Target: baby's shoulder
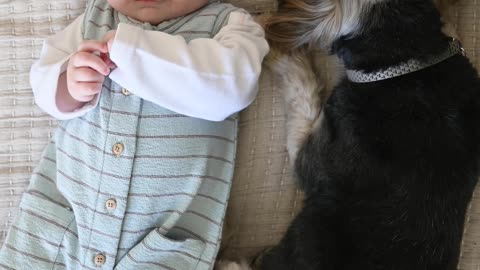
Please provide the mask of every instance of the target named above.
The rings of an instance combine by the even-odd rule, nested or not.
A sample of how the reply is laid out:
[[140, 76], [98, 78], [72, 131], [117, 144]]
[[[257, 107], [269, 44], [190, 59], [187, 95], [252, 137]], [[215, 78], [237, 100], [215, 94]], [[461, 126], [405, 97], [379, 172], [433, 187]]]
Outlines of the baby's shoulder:
[[212, 3], [202, 8], [200, 12], [198, 17], [215, 16], [215, 20], [213, 30], [214, 28], [214, 32], [218, 32], [221, 28], [228, 24], [230, 16], [233, 12], [238, 12], [248, 14], [248, 13], [245, 9], [237, 7], [231, 4], [227, 3], [220, 3]]

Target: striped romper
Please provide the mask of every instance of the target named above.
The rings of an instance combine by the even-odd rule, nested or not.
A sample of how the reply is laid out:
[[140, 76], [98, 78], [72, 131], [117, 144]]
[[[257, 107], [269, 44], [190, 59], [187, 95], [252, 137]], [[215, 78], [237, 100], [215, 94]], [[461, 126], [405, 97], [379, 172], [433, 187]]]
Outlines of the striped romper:
[[[100, 97], [94, 109], [81, 116], [61, 123], [53, 138], [46, 148], [21, 202], [19, 214], [0, 252], [0, 269], [154, 269], [201, 270], [212, 269], [219, 246], [223, 222], [232, 179], [236, 147], [237, 119], [236, 114], [220, 122], [203, 120], [176, 113], [139, 97], [110, 79], [106, 78]], [[148, 30], [156, 30], [181, 36], [188, 41], [199, 38], [211, 38], [223, 27], [231, 12], [239, 9], [227, 4], [211, 3], [192, 14], [153, 26], [135, 21], [113, 10], [105, 0], [89, 1], [83, 24], [84, 38], [100, 40], [108, 30], [115, 29], [119, 23], [133, 24]]]

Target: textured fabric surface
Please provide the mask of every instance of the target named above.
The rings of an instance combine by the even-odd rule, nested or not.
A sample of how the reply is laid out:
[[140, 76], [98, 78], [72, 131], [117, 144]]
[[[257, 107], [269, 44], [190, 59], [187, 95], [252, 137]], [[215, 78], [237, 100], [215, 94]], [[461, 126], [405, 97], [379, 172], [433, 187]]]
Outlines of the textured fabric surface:
[[[17, 214], [17, 208], [21, 194], [25, 189], [33, 167], [38, 163], [40, 154], [50, 137], [55, 123], [34, 105], [28, 81], [28, 72], [31, 64], [38, 55], [41, 44], [41, 38], [62, 29], [74, 17], [83, 11], [82, 0], [0, 0], [0, 243], [2, 243], [11, 221]], [[261, 79], [261, 88], [257, 100], [240, 116], [239, 150], [230, 206], [227, 218], [229, 242], [227, 251], [228, 255], [249, 255], [275, 243], [279, 239], [300, 206], [301, 194], [296, 191], [285, 147], [285, 115], [283, 107], [283, 99], [267, 69]], [[476, 66], [480, 69], [480, 0], [461, 0], [454, 14], [455, 23], [468, 56]], [[467, 217], [459, 269], [472, 270], [480, 270], [480, 191], [477, 189]], [[253, 12], [261, 12], [275, 10], [276, 0], [232, 0], [232, 2]], [[336, 60], [320, 54], [317, 59], [319, 74], [326, 80], [328, 85], [332, 85]]]
[[34, 59], [38, 58], [42, 43], [42, 38], [64, 28], [72, 19], [80, 14], [84, 8], [83, 2], [77, 1], [36, 1], [0, 1], [0, 159], [0, 242], [4, 241], [7, 229], [18, 212], [17, 206], [22, 193], [26, 187], [33, 169], [38, 162], [41, 152], [52, 136], [52, 130], [57, 123], [42, 112], [34, 103], [28, 79], [29, 70]]
[[[0, 251], [0, 268], [35, 269], [48, 269], [60, 267], [67, 269], [95, 269], [95, 258], [102, 256], [105, 269], [191, 269], [206, 270], [211, 269], [218, 250], [233, 173], [238, 122], [235, 115], [223, 121], [209, 121], [181, 115], [134, 95], [125, 94], [124, 89], [111, 78], [105, 80], [98, 105], [88, 113], [61, 123], [30, 179], [30, 184], [20, 204], [20, 214]], [[181, 35], [187, 40], [211, 38], [217, 34], [230, 13], [238, 9], [228, 4], [213, 3], [190, 15], [178, 20], [171, 20], [158, 25], [166, 33]], [[125, 18], [116, 19], [117, 12], [112, 13], [106, 0], [89, 1], [89, 8], [84, 18], [84, 39], [101, 39], [109, 29], [117, 29], [118, 23], [136, 24]], [[59, 46], [66, 41], [57, 37], [54, 42], [51, 38], [41, 57], [43, 64], [34, 66], [34, 73], [57, 79], [61, 71], [55, 66], [62, 66], [70, 51]], [[56, 88], [56, 81], [31, 81], [40, 94], [39, 87]], [[80, 33], [81, 24], [76, 24], [69, 32]], [[57, 73], [51, 76], [46, 74], [44, 68]], [[115, 206], [108, 209], [105, 203], [113, 201]], [[144, 29], [152, 26], [140, 24]], [[117, 70], [123, 70], [119, 64]]]
[[[0, 245], [4, 240], [8, 229], [18, 212], [18, 206], [21, 196], [27, 185], [33, 169], [38, 162], [42, 151], [52, 136], [53, 131], [57, 123], [38, 108], [34, 103], [28, 79], [30, 67], [34, 60], [38, 58], [44, 37], [52, 34], [64, 28], [76, 17], [84, 11], [86, 0], [0, 0]], [[274, 9], [276, 4], [275, 0], [236, 0], [231, 2], [248, 10], [255, 13]]]

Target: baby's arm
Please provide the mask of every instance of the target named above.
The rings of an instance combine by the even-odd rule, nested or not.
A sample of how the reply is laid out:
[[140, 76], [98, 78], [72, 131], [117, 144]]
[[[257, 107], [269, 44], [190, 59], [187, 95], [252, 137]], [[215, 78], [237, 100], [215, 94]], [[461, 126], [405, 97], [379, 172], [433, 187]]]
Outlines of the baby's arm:
[[90, 52], [95, 51], [102, 51], [106, 52], [106, 45], [100, 42], [90, 41], [83, 42], [81, 30], [81, 24], [83, 21], [83, 14], [62, 31], [46, 39], [39, 58], [33, 65], [30, 74], [30, 81], [37, 105], [45, 111], [54, 117], [61, 120], [74, 118], [84, 114], [93, 108], [92, 104], [96, 104], [98, 100], [95, 94], [99, 92], [98, 86], [109, 72], [108, 66], [95, 55]]
[[138, 96], [176, 112], [190, 116], [215, 121], [220, 121], [248, 106], [253, 100], [257, 91], [257, 81], [261, 71], [261, 63], [269, 48], [264, 36], [264, 32], [260, 25], [254, 22], [250, 15], [238, 12], [232, 12], [227, 25], [223, 27], [215, 37], [211, 39], [202, 38], [193, 40], [188, 43], [181, 36], [175, 36], [155, 31], [148, 31], [126, 24], [119, 25], [110, 53], [111, 60], [118, 66], [110, 75], [112, 79]]

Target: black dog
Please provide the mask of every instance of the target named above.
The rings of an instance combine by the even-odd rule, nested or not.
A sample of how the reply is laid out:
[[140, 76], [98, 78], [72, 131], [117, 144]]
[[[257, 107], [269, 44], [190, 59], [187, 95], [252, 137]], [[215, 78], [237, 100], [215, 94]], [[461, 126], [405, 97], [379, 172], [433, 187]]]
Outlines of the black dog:
[[[324, 106], [319, 124], [301, 139], [295, 165], [297, 177], [305, 193], [304, 207], [294, 221], [280, 244], [265, 254], [260, 262], [260, 270], [453, 270], [457, 267], [466, 211], [479, 176], [480, 154], [480, 81], [476, 71], [451, 38], [442, 33], [440, 16], [432, 0], [286, 0], [267, 25], [267, 32], [278, 47], [288, 50], [295, 49], [305, 44], [327, 47], [343, 61], [349, 75], [341, 80]], [[291, 79], [288, 91], [317, 91], [303, 85], [306, 81], [299, 81], [296, 85]], [[296, 107], [302, 107], [309, 101], [296, 100]], [[286, 64], [285, 75], [293, 64]], [[295, 94], [290, 92], [291, 100], [295, 101]], [[395, 74], [387, 73], [390, 68]]]

